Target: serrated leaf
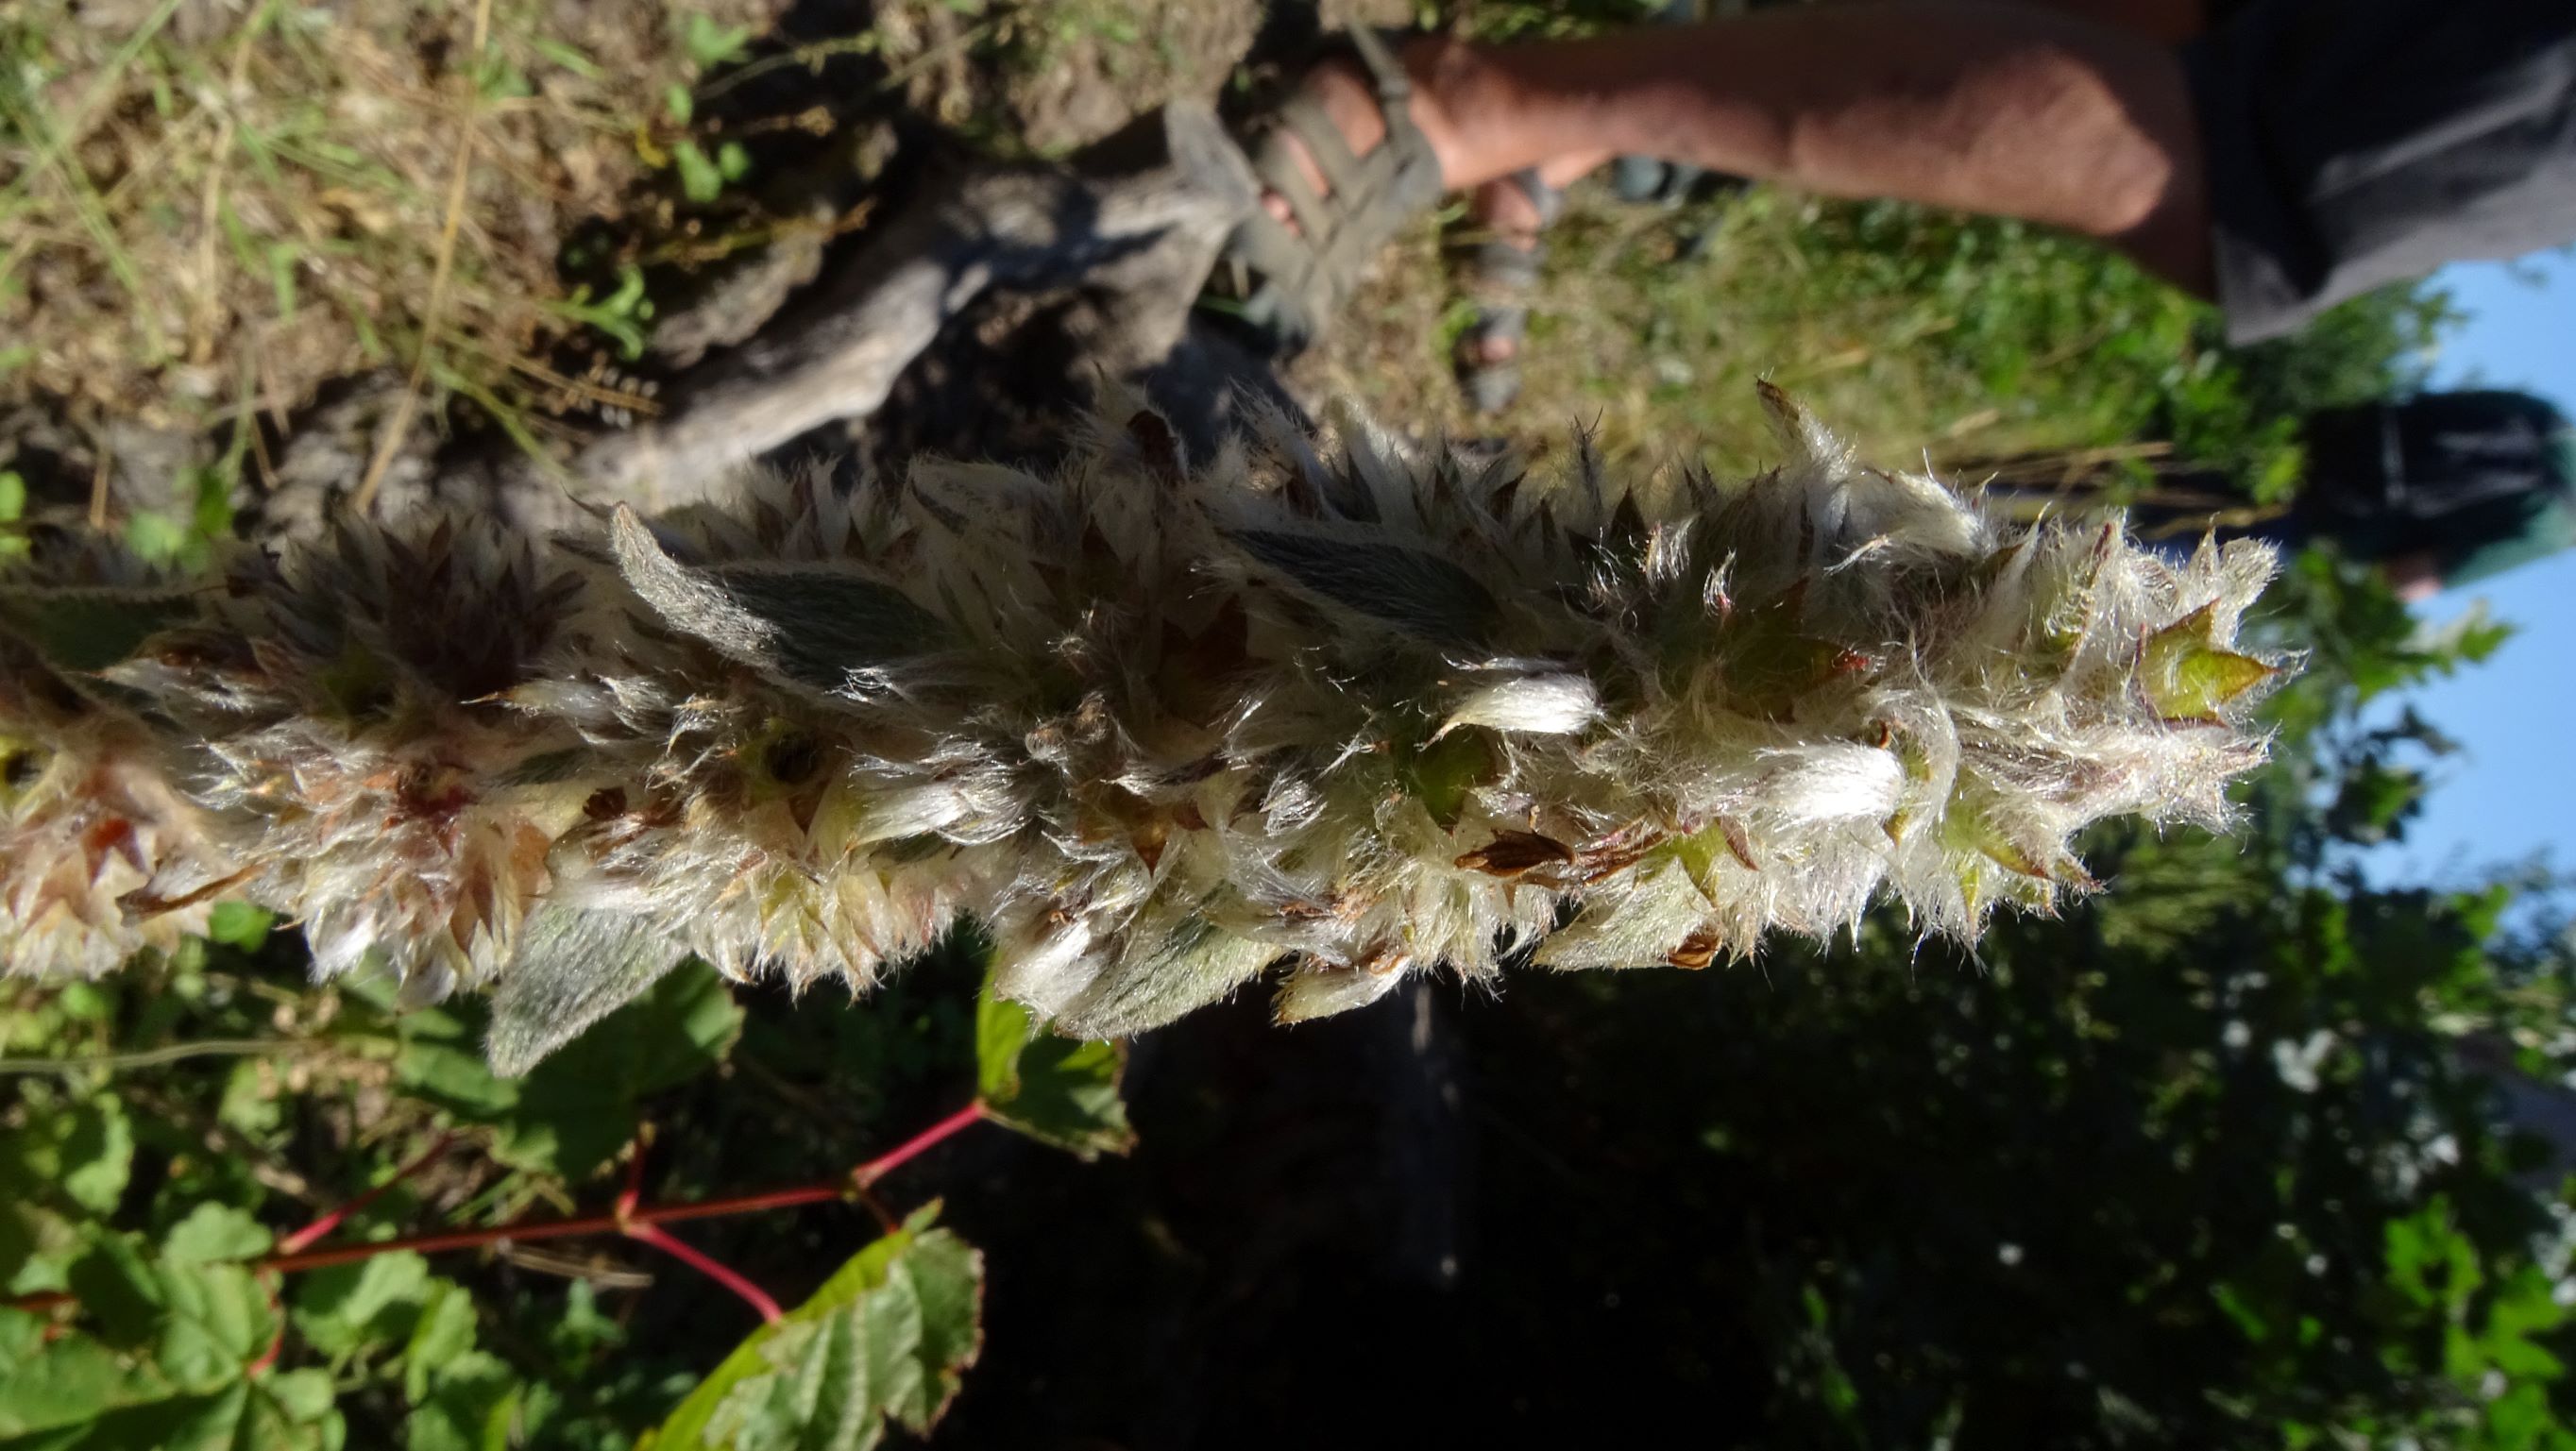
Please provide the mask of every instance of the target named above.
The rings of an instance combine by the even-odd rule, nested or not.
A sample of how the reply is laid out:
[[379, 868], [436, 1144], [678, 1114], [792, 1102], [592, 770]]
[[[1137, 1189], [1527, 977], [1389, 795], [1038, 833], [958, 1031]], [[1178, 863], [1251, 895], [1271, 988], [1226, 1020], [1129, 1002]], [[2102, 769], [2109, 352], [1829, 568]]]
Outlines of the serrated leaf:
[[0, 1195], [13, 1202], [65, 1204], [101, 1216], [115, 1209], [127, 1186], [134, 1150], [133, 1129], [119, 1101], [104, 1096], [49, 1110], [30, 1112], [24, 1125], [0, 1137]]
[[1485, 640], [1500, 610], [1494, 597], [1479, 580], [1455, 563], [1424, 551], [1397, 545], [1266, 530], [1243, 530], [1232, 535], [1255, 560], [1313, 594], [1432, 643], [1447, 646], [1473, 646]]
[[996, 995], [989, 975], [977, 1006], [978, 1095], [988, 1115], [1010, 1127], [1088, 1159], [1103, 1153], [1125, 1153], [1135, 1142], [1119, 1089], [1126, 1056], [1121, 1045], [1099, 1040], [1083, 1041], [1041, 1032], [1027, 1008]]
[[302, 1370], [265, 1375], [257, 1383], [275, 1404], [283, 1417], [293, 1424], [320, 1423], [334, 1412], [335, 1391], [329, 1373], [310, 1368]]
[[429, 1397], [433, 1378], [454, 1360], [474, 1350], [477, 1334], [477, 1317], [473, 1301], [463, 1287], [449, 1280], [433, 1278], [426, 1289], [422, 1308], [402, 1348], [401, 1357], [406, 1398], [417, 1405]]
[[[326, 1403], [313, 1411], [314, 1372], [301, 1372], [238, 1382], [208, 1394], [165, 1398], [115, 1411], [89, 1424], [76, 1438], [39, 1443], [49, 1451], [128, 1451], [149, 1446], [154, 1451], [339, 1451], [345, 1440], [345, 1427], [336, 1408]], [[325, 1379], [318, 1387], [326, 1397], [331, 1389]]]
[[114, 1410], [167, 1398], [173, 1389], [147, 1362], [138, 1364], [88, 1335], [75, 1332], [46, 1341], [43, 1321], [27, 1312], [0, 1308], [0, 1442], [88, 1425]]
[[162, 1370], [172, 1381], [200, 1388], [215, 1386], [242, 1375], [250, 1363], [264, 1354], [278, 1326], [277, 1315], [266, 1291], [248, 1269], [232, 1264], [182, 1265], [164, 1259], [156, 1264], [164, 1312], [155, 1345], [155, 1356]]
[[54, 668], [73, 673], [95, 672], [125, 659], [148, 637], [195, 616], [197, 607], [188, 595], [164, 591], [89, 589], [34, 590], [0, 590], [0, 625], [32, 644]]
[[2215, 602], [2150, 635], [2142, 651], [2140, 681], [2151, 705], [2166, 721], [2221, 721], [2221, 708], [2278, 674], [2275, 666], [2225, 648], [2216, 639]]
[[183, 1265], [200, 1265], [251, 1260], [267, 1252], [274, 1240], [269, 1230], [240, 1208], [209, 1202], [199, 1204], [164, 1236], [160, 1250], [164, 1260]]
[[520, 1380], [503, 1361], [485, 1352], [475, 1351], [456, 1356], [437, 1371], [427, 1397], [417, 1398], [412, 1414], [405, 1422], [405, 1451], [512, 1451], [512, 1429], [523, 1390]]
[[418, 1321], [432, 1282], [426, 1260], [414, 1252], [393, 1250], [354, 1264], [328, 1266], [293, 1277], [292, 1321], [298, 1333], [314, 1350], [338, 1359], [367, 1345], [407, 1338]]
[[[56, 1425], [81, 1425], [83, 1435], [45, 1444], [66, 1447], [320, 1447], [322, 1440], [281, 1430], [312, 1417], [291, 1417], [267, 1395], [244, 1383], [278, 1331], [277, 1316], [260, 1281], [240, 1265], [189, 1263], [166, 1256], [146, 1260], [131, 1236], [102, 1233], [72, 1270], [68, 1280], [85, 1313], [79, 1327], [54, 1339], [34, 1361], [17, 1363], [0, 1372], [0, 1439]], [[294, 1388], [300, 1406], [310, 1401], [309, 1387]]]
[[852, 1258], [803, 1304], [753, 1333], [638, 1446], [635, 1451], [853, 1451], [877, 1444], [889, 1419], [917, 1432], [927, 1432], [945, 1410], [980, 1347], [981, 1255], [952, 1234], [932, 1228], [937, 1206], [927, 1207]]

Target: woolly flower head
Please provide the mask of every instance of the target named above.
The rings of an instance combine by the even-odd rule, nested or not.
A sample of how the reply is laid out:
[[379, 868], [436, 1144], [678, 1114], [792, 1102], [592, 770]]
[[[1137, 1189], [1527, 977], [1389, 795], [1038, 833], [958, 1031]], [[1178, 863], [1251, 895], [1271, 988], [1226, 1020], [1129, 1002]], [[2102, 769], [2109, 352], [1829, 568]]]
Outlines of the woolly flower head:
[[112, 660], [159, 623], [188, 614], [190, 602], [152, 572], [111, 552], [75, 547], [16, 564], [0, 589], [0, 974], [96, 976], [146, 948], [168, 952], [188, 933], [203, 931], [211, 901], [230, 872], [170, 783], [169, 766], [138, 719], [85, 672]]
[[1358, 427], [1331, 445], [1269, 418], [1195, 462], [1153, 413], [1121, 410], [1089, 428], [1055, 476], [932, 461], [843, 493], [814, 478], [760, 481], [743, 499], [654, 523], [620, 511], [600, 538], [514, 544], [462, 527], [420, 538], [354, 534], [281, 571], [237, 570], [230, 591], [106, 672], [149, 704], [178, 786], [254, 898], [306, 920], [330, 969], [377, 951], [424, 979], [493, 982], [519, 1060], [650, 982], [684, 948], [731, 971], [864, 985], [969, 913], [993, 928], [1004, 990], [1080, 1034], [1133, 1033], [1280, 970], [1283, 1019], [1362, 1005], [1417, 970], [1484, 978], [1516, 958], [1567, 968], [1739, 958], [1773, 930], [1826, 935], [1889, 895], [1927, 932], [1971, 940], [1999, 904], [2044, 911], [2093, 886], [2069, 851], [2073, 832], [2112, 813], [2224, 825], [2226, 782], [2262, 758], [2242, 716], [2277, 665], [2236, 649], [2238, 622], [2275, 567], [2263, 546], [2236, 543], [2169, 564], [2105, 528], [2005, 528], [1934, 480], [1868, 469], [1784, 399], [1767, 391], [1789, 462], [1757, 479], [1721, 483], [1693, 470], [1619, 478], [1578, 441], [1561, 479], [1398, 450]]
[[162, 633], [101, 674], [152, 704], [177, 781], [242, 863], [234, 889], [303, 923], [319, 972], [345, 972], [376, 952], [413, 1001], [436, 999], [456, 982], [487, 982], [516, 951], [519, 922], [548, 888], [547, 851], [578, 812], [582, 796], [548, 777], [545, 753], [569, 742], [492, 698], [525, 678], [532, 662], [573, 624], [584, 582], [567, 561], [482, 528], [441, 525], [412, 534], [346, 530], [275, 557], [245, 550], [230, 561], [195, 619]]

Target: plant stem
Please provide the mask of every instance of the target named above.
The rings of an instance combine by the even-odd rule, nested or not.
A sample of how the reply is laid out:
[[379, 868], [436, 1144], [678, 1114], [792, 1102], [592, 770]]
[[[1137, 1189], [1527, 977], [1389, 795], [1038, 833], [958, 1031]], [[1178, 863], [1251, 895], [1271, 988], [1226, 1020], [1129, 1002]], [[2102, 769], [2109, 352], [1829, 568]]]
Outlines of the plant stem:
[[849, 1177], [860, 1187], [867, 1187], [880, 1177], [951, 1136], [986, 1117], [983, 1103], [978, 1099], [926, 1129], [889, 1152], [855, 1169]]
[[457, 1135], [451, 1131], [442, 1134], [428, 1149], [401, 1167], [387, 1180], [278, 1241], [276, 1247], [278, 1254], [291, 1255], [327, 1235], [353, 1214], [360, 1212], [395, 1187], [427, 1167], [450, 1147]]
[[766, 1322], [774, 1324], [783, 1319], [784, 1313], [774, 1299], [745, 1277], [655, 1225], [648, 1223], [630, 1223], [622, 1230], [627, 1236], [665, 1251], [721, 1284], [754, 1307]]
[[[987, 1117], [980, 1099], [943, 1118], [892, 1149], [833, 1180], [690, 1202], [655, 1205], [621, 1203], [616, 1213], [562, 1219], [530, 1221], [314, 1249], [300, 1247], [318, 1236], [309, 1228], [281, 1242], [280, 1251], [250, 1264], [253, 1270], [287, 1273], [361, 1261], [398, 1250], [425, 1254], [497, 1244], [599, 1234], [624, 1234], [654, 1244], [723, 1280], [738, 1293], [759, 1291], [734, 1276], [669, 1236], [646, 1233], [659, 1224], [729, 1216], [853, 1198], [888, 1173]], [[47, 1291], [5, 1302], [13, 1309], [40, 1311], [75, 1302], [74, 1295]], [[343, 1218], [427, 1162], [443, 1143], [337, 1214]], [[328, 1216], [316, 1224], [327, 1229], [338, 1221]]]
[[91, 1069], [119, 1070], [155, 1066], [203, 1056], [248, 1056], [302, 1052], [316, 1045], [297, 1039], [208, 1039], [169, 1044], [154, 1048], [113, 1054], [44, 1058], [0, 1058], [0, 1075], [66, 1074]]

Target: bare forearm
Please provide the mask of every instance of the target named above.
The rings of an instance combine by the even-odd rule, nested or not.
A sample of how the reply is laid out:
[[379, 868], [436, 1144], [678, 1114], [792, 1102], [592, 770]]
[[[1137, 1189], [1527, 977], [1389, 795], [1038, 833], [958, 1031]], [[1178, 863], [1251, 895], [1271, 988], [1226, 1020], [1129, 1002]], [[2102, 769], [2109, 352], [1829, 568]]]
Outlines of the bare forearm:
[[1484, 131], [1496, 174], [1572, 152], [1640, 152], [1838, 196], [1889, 197], [2058, 225], [2115, 242], [2178, 282], [2206, 288], [2208, 262], [2198, 140], [2180, 62], [2169, 48], [2144, 36], [2037, 9], [1967, 3], [1877, 3], [1804, 8], [1694, 28], [1639, 30], [1589, 41], [1485, 51], [1447, 58], [1440, 83], [1488, 91], [1473, 113], [1494, 118]]

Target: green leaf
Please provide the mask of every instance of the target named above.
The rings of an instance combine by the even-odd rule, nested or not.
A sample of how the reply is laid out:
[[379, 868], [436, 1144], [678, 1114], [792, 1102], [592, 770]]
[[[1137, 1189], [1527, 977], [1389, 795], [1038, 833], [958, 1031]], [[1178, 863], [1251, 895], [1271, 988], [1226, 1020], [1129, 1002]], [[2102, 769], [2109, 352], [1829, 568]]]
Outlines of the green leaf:
[[267, 1293], [250, 1271], [236, 1265], [179, 1265], [165, 1259], [154, 1267], [164, 1309], [154, 1351], [163, 1372], [177, 1382], [201, 1388], [216, 1386], [238, 1376], [266, 1351], [278, 1327], [278, 1317]]
[[[327, 1376], [254, 1374], [280, 1329], [265, 1287], [240, 1265], [197, 1263], [169, 1254], [147, 1261], [131, 1236], [101, 1233], [69, 1277], [86, 1313], [75, 1327], [47, 1341], [39, 1322], [17, 1311], [0, 1311], [0, 1444], [80, 1451], [151, 1447], [166, 1451], [328, 1451], [344, 1436]], [[224, 1216], [194, 1217], [172, 1236], [208, 1248], [238, 1248], [250, 1238]]]
[[207, 936], [210, 940], [236, 947], [246, 952], [255, 952], [264, 944], [275, 920], [274, 914], [251, 903], [236, 900], [215, 903], [210, 912]]
[[263, 1376], [258, 1383], [284, 1417], [294, 1424], [318, 1423], [332, 1415], [335, 1392], [330, 1376], [321, 1370], [308, 1369]]
[[0, 625], [28, 640], [54, 668], [72, 672], [93, 672], [126, 659], [146, 638], [195, 614], [196, 605], [188, 596], [160, 591], [88, 589], [21, 589], [0, 591]]
[[531, 40], [532, 48], [545, 58], [587, 80], [601, 80], [604, 75], [602, 69], [583, 52], [559, 40], [538, 35]]
[[748, 26], [720, 26], [702, 12], [691, 12], [683, 27], [683, 43], [692, 60], [703, 69], [720, 65], [742, 54], [753, 33]]
[[622, 577], [668, 624], [703, 641], [726, 656], [789, 683], [829, 692], [845, 688], [853, 674], [940, 648], [949, 638], [944, 624], [893, 586], [849, 569], [790, 565], [737, 565], [708, 569], [693, 568], [672, 558], [634, 511], [620, 506], [612, 524], [611, 541]]
[[1136, 1141], [1119, 1091], [1126, 1055], [1121, 1045], [1105, 1041], [1080, 1041], [1042, 1032], [1025, 1007], [996, 996], [989, 975], [977, 1004], [978, 1095], [988, 1114], [1010, 1127], [1088, 1160], [1102, 1153], [1125, 1153]]
[[853, 1451], [877, 1444], [889, 1419], [920, 1434], [936, 1424], [980, 1348], [981, 1255], [954, 1235], [930, 1227], [938, 1211], [931, 1205], [852, 1258], [804, 1304], [751, 1335], [654, 1430], [637, 1443], [636, 1451]]
[[492, 998], [487, 1054], [493, 1072], [508, 1078], [523, 1074], [603, 1017], [645, 992], [684, 958], [662, 933], [637, 918], [546, 902], [528, 916], [518, 947]]
[[26, 490], [23, 477], [14, 470], [0, 470], [0, 522], [14, 522], [23, 516], [26, 500]]
[[2150, 704], [2168, 721], [2220, 721], [2222, 708], [2278, 674], [2277, 667], [2223, 647], [2216, 639], [2214, 602], [2151, 635], [2144, 647], [2139, 677]]
[[410, 1251], [392, 1251], [352, 1264], [329, 1266], [292, 1277], [293, 1294], [292, 1321], [299, 1335], [311, 1348], [336, 1360], [367, 1346], [409, 1340], [421, 1318], [433, 1284], [425, 1258]]
[[1432, 643], [1448, 646], [1473, 646], [1483, 641], [1495, 622], [1500, 607], [1485, 586], [1458, 564], [1424, 551], [1396, 545], [1267, 530], [1243, 530], [1231, 536], [1261, 565], [1320, 597]]
[[[134, 1153], [133, 1129], [122, 1106], [115, 1098], [99, 1097], [41, 1111], [28, 1111], [24, 1124], [0, 1137], [0, 1203], [29, 1207], [48, 1205], [102, 1216], [115, 1209], [126, 1189]], [[0, 1257], [0, 1273], [14, 1273], [13, 1267]]]
[[292, 1318], [297, 1332], [314, 1349], [332, 1357], [345, 1356], [364, 1346], [408, 1334], [410, 1325], [417, 1320], [429, 1278], [425, 1259], [414, 1253], [396, 1250], [353, 1264], [329, 1266], [296, 1277]]
[[713, 201], [721, 192], [724, 178], [716, 165], [694, 141], [683, 139], [672, 148], [672, 155], [680, 176], [683, 193], [691, 202], [704, 203]]
[[524, 1388], [506, 1364], [488, 1353], [476, 1351], [458, 1357], [437, 1372], [433, 1390], [417, 1404], [405, 1427], [405, 1451], [512, 1451], [512, 1429]]
[[127, 519], [126, 542], [128, 549], [145, 561], [160, 562], [175, 560], [186, 552], [189, 542], [188, 532], [183, 524], [166, 514], [150, 510], [137, 510]]
[[471, 1297], [458, 1283], [436, 1278], [429, 1285], [425, 1305], [408, 1338], [401, 1355], [406, 1398], [418, 1405], [430, 1397], [434, 1377], [448, 1364], [474, 1349], [478, 1317]]
[[148, 1446], [156, 1451], [339, 1451], [346, 1439], [345, 1423], [329, 1401], [330, 1383], [309, 1371], [239, 1381], [207, 1394], [166, 1397], [116, 1410], [88, 1424], [75, 1437], [39, 1442], [48, 1451], [127, 1451]]
[[164, 1236], [161, 1252], [165, 1260], [182, 1265], [202, 1265], [254, 1259], [268, 1251], [273, 1241], [271, 1233], [247, 1212], [230, 1206], [210, 1202], [199, 1204]]
[[111, 1410], [161, 1399], [172, 1393], [168, 1383], [147, 1363], [136, 1364], [85, 1333], [69, 1333], [47, 1343], [43, 1337], [44, 1322], [32, 1313], [0, 1308], [0, 1442], [86, 1425]]
[[664, 96], [666, 112], [681, 126], [687, 126], [693, 118], [694, 110], [693, 99], [688, 87], [674, 83], [667, 88]]
[[498, 1079], [471, 1046], [471, 1027], [447, 1012], [418, 1012], [405, 1020], [405, 1041], [394, 1062], [397, 1080], [461, 1120], [495, 1127], [494, 1157], [511, 1166], [578, 1180], [596, 1170], [635, 1134], [643, 1099], [686, 1081], [723, 1060], [740, 1032], [743, 1014], [720, 975], [702, 963], [689, 960], [630, 1003], [610, 1014], [521, 1079]]

